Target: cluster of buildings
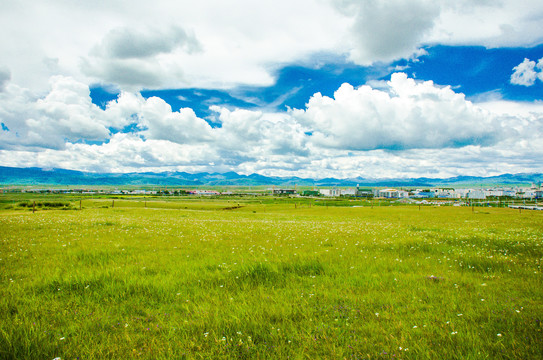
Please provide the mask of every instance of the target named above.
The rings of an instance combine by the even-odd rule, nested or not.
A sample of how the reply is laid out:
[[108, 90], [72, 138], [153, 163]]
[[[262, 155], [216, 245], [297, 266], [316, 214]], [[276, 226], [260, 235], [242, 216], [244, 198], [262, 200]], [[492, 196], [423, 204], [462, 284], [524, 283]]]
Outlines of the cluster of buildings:
[[299, 192], [295, 189], [290, 189], [274, 188], [270, 189], [274, 195], [291, 195], [312, 196], [335, 197], [364, 197], [392, 199], [465, 199], [481, 200], [491, 198], [537, 199], [543, 199], [543, 189], [541, 184], [533, 184], [528, 187], [516, 187], [474, 188], [426, 188], [422, 189], [384, 188], [378, 188], [370, 189], [358, 187], [352, 188], [342, 188], [336, 187], [305, 190]]
[[283, 188], [275, 187], [249, 193], [245, 191], [236, 192], [199, 189], [171, 189], [147, 190], [143, 189], [123, 190], [98, 190], [94, 191], [83, 189], [24, 189], [19, 191], [23, 192], [44, 193], [69, 193], [90, 194], [131, 195], [188, 195], [205, 196], [238, 195], [272, 195], [326, 197], [349, 197], [399, 199], [454, 199], [482, 200], [492, 198], [531, 199], [543, 199], [543, 188], [540, 183], [525, 187], [465, 188], [424, 188], [416, 189], [394, 188], [376, 188], [370, 189], [357, 186], [352, 188], [344, 187], [315, 188], [311, 190], [297, 190], [297, 188]]
[[475, 200], [493, 198], [539, 199], [543, 199], [543, 189], [540, 184], [533, 184], [529, 187], [514, 187], [510, 188], [500, 187], [483, 189], [481, 188], [442, 188], [420, 189], [375, 188], [370, 191], [359, 188], [361, 187], [343, 189], [337, 188], [323, 189], [319, 189], [319, 195], [324, 196], [336, 197], [340, 196], [355, 197], [368, 197], [394, 199], [403, 199], [407, 198], [418, 199], [473, 199]]

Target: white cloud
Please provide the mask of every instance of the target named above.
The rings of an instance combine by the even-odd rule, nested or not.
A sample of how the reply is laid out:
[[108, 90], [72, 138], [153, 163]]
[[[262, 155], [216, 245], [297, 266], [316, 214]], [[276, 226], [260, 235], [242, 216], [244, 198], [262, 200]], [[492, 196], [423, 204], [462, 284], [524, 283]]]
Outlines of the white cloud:
[[122, 92], [117, 99], [109, 102], [106, 106], [103, 116], [111, 127], [121, 129], [127, 126], [134, 125], [140, 135], [149, 140], [167, 140], [176, 143], [183, 144], [212, 141], [211, 127], [205, 120], [198, 118], [192, 109], [188, 108], [183, 108], [178, 111], [172, 111], [171, 106], [162, 99], [157, 97], [152, 97], [145, 99], [139, 94], [135, 94], [126, 92]]
[[[332, 11], [326, 2], [310, 0], [291, 1], [263, 0], [256, 3], [243, 0], [226, 1], [214, 0], [200, 2], [157, 0], [150, 4], [144, 1], [108, 1], [93, 5], [63, 1], [35, 3], [29, 0], [22, 0], [3, 7], [0, 16], [0, 31], [11, 36], [0, 37], [0, 63], [11, 68], [13, 81], [20, 86], [39, 91], [47, 91], [46, 82], [51, 75], [67, 75], [88, 83], [113, 83], [125, 90], [138, 90], [142, 88], [158, 88], [203, 87], [226, 88], [241, 84], [256, 85], [268, 85], [274, 82], [273, 72], [279, 65], [303, 59], [319, 51], [341, 51], [337, 40], [343, 36], [343, 16]], [[45, 59], [59, 59], [55, 66], [51, 67], [51, 62]]]
[[507, 101], [499, 97], [486, 101], [477, 103], [477, 106], [487, 110], [492, 113], [500, 116], [515, 117], [527, 117], [540, 116], [543, 112], [543, 101], [525, 102]]
[[[543, 113], [540, 103], [511, 103], [498, 99], [475, 105], [451, 88], [394, 75], [389, 82], [370, 83], [357, 89], [344, 83], [331, 98], [315, 94], [304, 109], [283, 112], [251, 111], [214, 106], [216, 129], [188, 108], [175, 111], [160, 98], [144, 99], [138, 90], [187, 87], [230, 88], [240, 85], [273, 85], [276, 70], [292, 63], [319, 63], [319, 53], [331, 57], [349, 56], [357, 64], [425, 56], [424, 45], [534, 46], [543, 42], [543, 5], [542, 1], [400, 0], [366, 1], [343, 0], [181, 1], [99, 1], [92, 2], [19, 0], [3, 5], [0, 17], [0, 87], [0, 163], [4, 165], [61, 167], [88, 170], [123, 171], [178, 169], [188, 171], [233, 171], [318, 177], [363, 175], [386, 176], [481, 174], [543, 170]], [[543, 57], [539, 62], [527, 60], [515, 68], [510, 82], [528, 86], [543, 80]], [[112, 85], [122, 89], [121, 95], [102, 109], [91, 103], [88, 84]]]
[[105, 36], [101, 44], [95, 47], [91, 52], [92, 55], [100, 57], [119, 59], [140, 58], [146, 58], [166, 53], [170, 53], [178, 48], [188, 53], [192, 53], [201, 50], [201, 45], [193, 34], [188, 33], [180, 27], [173, 26], [166, 31], [153, 28], [142, 31], [140, 29], [118, 28], [110, 30]]
[[161, 99], [156, 97], [151, 97], [145, 101], [138, 115], [140, 118], [139, 127], [145, 129], [140, 133], [148, 139], [167, 140], [181, 144], [211, 141], [211, 126], [203, 119], [197, 117], [192, 109], [188, 108], [183, 108], [176, 112], [172, 112], [171, 106]]
[[160, 171], [176, 169], [187, 171], [199, 171], [208, 166], [208, 162], [214, 159], [219, 163], [220, 159], [216, 152], [206, 144], [198, 144], [186, 145], [173, 143], [165, 140], [145, 140], [134, 134], [123, 134], [119, 133], [113, 135], [108, 142], [100, 145], [66, 143], [66, 148], [61, 150], [47, 149], [38, 153], [24, 150], [9, 151], [0, 149], [0, 162], [6, 166], [32, 166], [77, 169], [85, 171], [136, 172], [145, 169], [145, 171]]
[[157, 88], [164, 85], [177, 84], [187, 85], [187, 81], [184, 76], [182, 68], [179, 64], [186, 56], [201, 51], [201, 45], [194, 35], [178, 26], [172, 26], [164, 31], [154, 28], [144, 30], [125, 27], [113, 29], [106, 34], [100, 43], [95, 46], [90, 50], [89, 55], [82, 60], [82, 69], [85, 74], [96, 79], [101, 82], [116, 84], [126, 89], [146, 87], [147, 88]]
[[135, 92], [143, 88], [154, 88], [167, 87], [166, 79], [180, 86], [187, 84], [182, 71], [177, 65], [166, 69], [156, 65], [159, 62], [153, 59], [129, 59], [121, 60], [101, 59], [94, 61], [96, 59], [83, 59], [81, 67], [84, 73], [90, 76], [94, 81], [109, 84], [114, 84], [124, 90]]
[[9, 131], [2, 131], [0, 134], [4, 148], [34, 147], [39, 148], [64, 148], [66, 141], [75, 142], [82, 139], [89, 140], [106, 140], [109, 136], [109, 131], [100, 117], [101, 110], [91, 102], [88, 86], [66, 77], [52, 77], [50, 83], [51, 91], [43, 98], [39, 98], [30, 91], [11, 84], [0, 95], [0, 118]]
[[386, 62], [397, 59], [407, 57], [417, 52], [424, 35], [432, 29], [440, 11], [439, 1], [429, 0], [417, 0], [413, 1], [399, 0], [367, 1], [344, 0], [336, 2], [340, 10], [346, 14], [353, 14], [354, 22], [351, 29], [353, 42], [350, 55], [352, 60], [360, 64], [371, 64], [377, 61], [382, 61]]
[[543, 4], [537, 0], [528, 0], [521, 2], [513, 0], [491, 1], [480, 1], [463, 0], [454, 2], [440, 1], [442, 9], [433, 29], [424, 39], [424, 43], [455, 45], [479, 45], [491, 48], [500, 47], [530, 47], [539, 44], [543, 41]]
[[175, 111], [162, 99], [155, 97], [145, 99], [139, 94], [122, 92], [116, 100], [109, 102], [104, 111], [92, 103], [88, 86], [71, 78], [57, 76], [50, 79], [50, 90], [44, 97], [40, 97], [29, 90], [10, 84], [5, 91], [0, 93], [0, 118], [3, 128], [0, 132], [1, 148], [22, 149], [27, 148], [38, 150], [46, 148], [63, 149], [68, 144], [82, 141], [91, 142], [103, 142], [110, 139], [112, 129], [115, 133], [132, 124], [138, 135], [149, 140], [165, 140], [181, 144], [192, 144], [212, 140], [211, 128], [205, 120], [197, 117], [192, 109], [186, 108]]
[[[254, 173], [273, 175], [293, 175], [316, 178], [365, 176], [370, 177], [488, 175], [510, 172], [543, 171], [543, 106], [539, 103], [519, 104], [500, 100], [474, 105], [449, 87], [438, 86], [431, 82], [418, 82], [401, 74], [394, 74], [390, 81], [354, 88], [347, 84], [342, 85], [331, 98], [315, 93], [305, 108], [280, 113], [211, 107], [217, 113], [214, 123], [220, 123], [220, 127], [213, 128], [187, 108], [175, 111], [160, 98], [145, 99], [139, 94], [124, 92], [102, 110], [91, 103], [87, 86], [69, 77], [52, 77], [49, 93], [41, 98], [10, 83], [0, 97], [0, 117], [4, 126], [0, 132], [0, 163], [6, 166], [26, 166], [59, 167], [92, 171], [163, 171], [167, 170]], [[118, 132], [127, 126], [131, 127], [129, 133]], [[96, 144], [81, 143], [95, 138]]]
[[0, 67], [0, 92], [2, 92], [4, 91], [7, 84], [11, 78], [11, 74], [9, 70], [10, 69]]
[[302, 155], [307, 155], [308, 151], [305, 144], [306, 138], [302, 126], [292, 119], [288, 114], [280, 113], [265, 113], [258, 111], [252, 111], [239, 109], [234, 111], [214, 106], [211, 109], [219, 113], [219, 120], [222, 126], [214, 130], [217, 141], [221, 147], [225, 149], [241, 151], [246, 154], [249, 153], [254, 156], [289, 155], [293, 156]]
[[534, 85], [535, 81], [537, 78], [537, 74], [535, 70], [535, 62], [525, 58], [524, 61], [513, 69], [514, 71], [511, 77], [511, 83], [517, 85], [530, 86]]
[[144, 1], [102, 1], [92, 6], [82, 2], [21, 0], [2, 7], [0, 15], [0, 29], [5, 36], [0, 37], [0, 65], [9, 67], [13, 84], [40, 92], [48, 91], [47, 81], [51, 75], [69, 76], [87, 84], [98, 83], [117, 85], [124, 90], [136, 91], [142, 88], [178, 88], [185, 87], [230, 88], [239, 85], [271, 85], [274, 81], [274, 71], [285, 64], [309, 61], [318, 54], [350, 55], [352, 60], [365, 64], [420, 55], [421, 46], [431, 44], [502, 46], [532, 46], [543, 42], [543, 2], [534, 0], [519, 1], [509, 0], [498, 1], [394, 0], [372, 1], [336, 0], [263, 0], [258, 2], [243, 0], [228, 1], [212, 0], [199, 2], [156, 0], [151, 5]]
[[344, 84], [334, 93], [334, 99], [317, 94], [310, 99], [305, 111], [294, 111], [293, 115], [312, 132], [312, 143], [327, 147], [354, 150], [429, 148], [457, 147], [472, 144], [489, 144], [497, 141], [500, 135], [500, 130], [492, 115], [465, 100], [464, 95], [455, 93], [448, 87], [437, 87], [431, 81], [418, 83], [401, 72], [392, 75], [384, 90], [376, 90], [368, 86], [363, 86], [357, 89], [348, 84]]
[[131, 125], [138, 125], [139, 121], [138, 115], [143, 103], [145, 103], [145, 99], [141, 95], [128, 92], [121, 92], [116, 100], [113, 100], [107, 103], [105, 111], [108, 125], [112, 127], [118, 129]]
[[513, 0], [493, 1], [481, 1], [461, 0], [452, 2], [445, 0], [387, 0], [377, 1], [331, 0], [335, 7], [346, 16], [351, 18], [348, 51], [352, 60], [360, 64], [371, 64], [377, 61], [388, 61], [415, 56], [422, 46], [438, 44], [455, 45], [478, 45], [492, 48], [503, 46], [511, 47], [534, 46], [543, 42], [543, 3], [537, 0], [528, 0], [521, 3]]
[[146, 169], [159, 169], [191, 166], [196, 167], [217, 159], [216, 151], [207, 144], [179, 144], [164, 140], [145, 140], [135, 134], [119, 134], [113, 135], [108, 143], [101, 145], [70, 144], [64, 152], [78, 155], [76, 160], [82, 167], [89, 168], [86, 159], [90, 159], [91, 168], [88, 170], [96, 170], [103, 169], [105, 163], [109, 171], [141, 171], [142, 167]]

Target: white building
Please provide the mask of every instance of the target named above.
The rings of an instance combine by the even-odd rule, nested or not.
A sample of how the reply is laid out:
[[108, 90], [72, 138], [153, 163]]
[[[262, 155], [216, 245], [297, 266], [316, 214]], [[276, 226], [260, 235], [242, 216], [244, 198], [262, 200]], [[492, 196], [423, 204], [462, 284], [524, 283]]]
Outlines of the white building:
[[193, 194], [197, 195], [210, 196], [216, 195], [220, 195], [221, 194], [217, 191], [211, 190], [202, 190], [198, 189], [193, 191]]
[[356, 194], [356, 189], [352, 188], [347, 188], [349, 189], [342, 189], [341, 191], [341, 195], [346, 196], [355, 196]]
[[454, 193], [457, 199], [458, 198], [467, 198], [469, 192], [473, 190], [471, 189], [456, 189], [455, 188]]
[[331, 188], [333, 189], [319, 189], [319, 192], [324, 196], [334, 197], [338, 197], [341, 196], [341, 189], [335, 188]]
[[467, 197], [469, 199], [486, 199], [486, 195], [484, 190], [474, 190], [472, 189], [468, 192]]
[[531, 199], [536, 197], [536, 195], [537, 191], [534, 189], [530, 189], [526, 188], [525, 187], [524, 192], [521, 197], [525, 199]]
[[381, 189], [379, 190], [378, 191], [378, 197], [389, 198], [406, 198], [409, 196], [408, 192], [402, 190], [392, 189]]
[[440, 198], [460, 198], [461, 196], [454, 191], [456, 190], [450, 189], [436, 189], [435, 192], [435, 197]]

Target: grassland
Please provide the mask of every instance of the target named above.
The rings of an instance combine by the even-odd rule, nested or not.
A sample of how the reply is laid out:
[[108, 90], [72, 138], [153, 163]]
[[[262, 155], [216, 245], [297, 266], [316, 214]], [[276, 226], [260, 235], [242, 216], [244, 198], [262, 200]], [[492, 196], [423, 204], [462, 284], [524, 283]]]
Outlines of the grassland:
[[495, 208], [392, 206], [370, 206], [368, 202], [352, 206], [323, 206], [314, 202], [274, 199], [254, 200], [240, 199], [218, 200], [102, 199], [40, 198], [34, 214], [28, 198], [3, 198], [0, 214], [0, 359], [196, 359], [221, 358], [270, 359], [532, 359], [543, 358], [543, 281], [541, 265], [543, 258], [543, 212]]

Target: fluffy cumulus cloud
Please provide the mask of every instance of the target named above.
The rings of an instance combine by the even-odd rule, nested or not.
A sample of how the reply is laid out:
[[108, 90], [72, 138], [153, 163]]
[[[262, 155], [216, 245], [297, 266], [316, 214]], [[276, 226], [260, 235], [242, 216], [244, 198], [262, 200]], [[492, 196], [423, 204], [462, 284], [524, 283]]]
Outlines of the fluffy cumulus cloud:
[[312, 132], [312, 141], [320, 146], [356, 150], [426, 148], [458, 147], [470, 144], [477, 145], [491, 144], [497, 141], [501, 135], [499, 125], [489, 113], [466, 101], [463, 95], [454, 93], [449, 87], [441, 88], [434, 85], [431, 81], [418, 83], [401, 73], [393, 74], [383, 91], [365, 85], [356, 90], [349, 84], [342, 85], [334, 94], [334, 99], [317, 94], [310, 99], [306, 110], [293, 112], [294, 116]]
[[82, 139], [93, 141], [108, 139], [109, 131], [98, 107], [92, 103], [88, 86], [67, 77], [52, 77], [50, 83], [50, 91], [45, 97], [40, 98], [27, 89], [21, 88], [15, 85], [9, 85], [4, 92], [0, 93], [0, 116], [4, 130], [0, 132], [1, 148], [18, 148], [23, 147], [38, 148], [52, 148], [61, 149], [65, 147], [65, 142], [75, 142]]
[[299, 124], [287, 114], [273, 113], [264, 113], [260, 111], [238, 110], [231, 111], [217, 106], [211, 108], [219, 114], [218, 120], [220, 121], [222, 127], [215, 130], [215, 135], [219, 144], [222, 148], [241, 152], [245, 154], [252, 154], [257, 157], [278, 155], [289, 156], [303, 156], [308, 154], [308, 150], [306, 146], [306, 136], [301, 125]]
[[508, 103], [488, 104], [488, 109], [501, 107], [502, 111], [494, 112], [473, 104], [450, 88], [408, 78], [404, 73], [396, 73], [387, 82], [376, 82], [356, 88], [345, 83], [330, 97], [314, 94], [303, 109], [293, 109], [283, 112], [267, 112], [212, 106], [213, 115], [208, 119], [199, 118], [190, 107], [173, 111], [170, 105], [156, 97], [144, 98], [138, 93], [123, 92], [103, 109], [91, 104], [88, 86], [71, 78], [56, 77], [51, 80], [49, 94], [39, 97], [24, 89], [9, 84], [0, 97], [0, 115], [2, 119], [0, 161], [3, 165], [58, 167], [95, 171], [158, 171], [163, 170], [256, 172], [268, 175], [292, 175], [318, 177], [334, 176], [338, 177], [367, 176], [383, 177], [406, 176], [449, 176], [472, 173], [475, 167], [480, 175], [543, 169], [543, 106], [536, 104], [519, 108]]
[[172, 111], [171, 106], [161, 99], [156, 97], [145, 99], [139, 94], [123, 93], [116, 100], [109, 102], [104, 110], [92, 103], [88, 86], [69, 77], [52, 77], [50, 84], [50, 92], [41, 98], [29, 90], [10, 85], [0, 96], [0, 116], [3, 129], [0, 133], [1, 147], [9, 149], [29, 148], [37, 151], [44, 148], [57, 149], [64, 149], [68, 143], [87, 142], [104, 142], [109, 140], [112, 134], [121, 131], [126, 127], [135, 126], [140, 137], [151, 140], [166, 140], [176, 143], [193, 143], [211, 140], [211, 128], [207, 122], [197, 117], [192, 109], [182, 109], [176, 112]]
[[209, 124], [202, 119], [197, 117], [192, 109], [188, 108], [183, 108], [176, 112], [172, 112], [171, 106], [158, 97], [153, 97], [146, 100], [138, 114], [139, 118], [139, 128], [145, 129], [140, 133], [148, 139], [154, 139], [167, 140], [172, 142], [184, 144], [189, 143], [197, 143], [211, 141], [211, 128]]
[[513, 72], [511, 76], [510, 82], [515, 85], [530, 86], [534, 85], [537, 80], [543, 81], [543, 58], [539, 59], [537, 63], [526, 58], [525, 58], [523, 62], [517, 66], [513, 68]]
[[22, 149], [11, 151], [0, 150], [0, 159], [4, 166], [33, 166], [78, 169], [85, 171], [131, 172], [142, 171], [161, 171], [175, 169], [184, 169], [188, 171], [201, 171], [209, 169], [209, 163], [220, 158], [214, 149], [205, 144], [193, 144], [187, 145], [174, 143], [164, 140], [145, 140], [135, 134], [125, 134], [117, 133], [112, 136], [107, 143], [96, 145], [77, 143], [67, 143], [64, 150], [47, 149], [37, 152]]

